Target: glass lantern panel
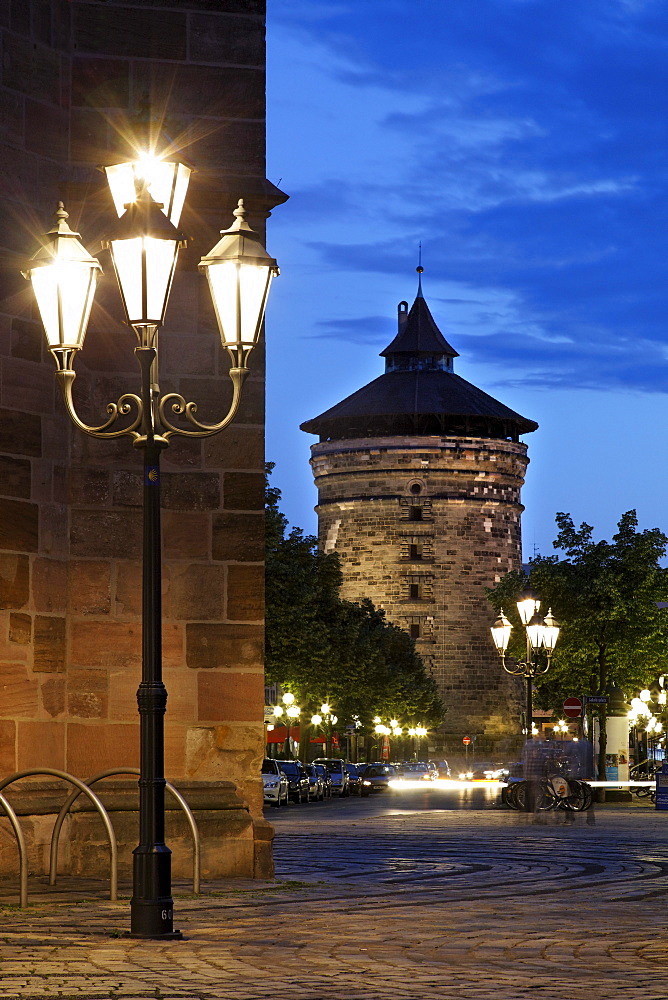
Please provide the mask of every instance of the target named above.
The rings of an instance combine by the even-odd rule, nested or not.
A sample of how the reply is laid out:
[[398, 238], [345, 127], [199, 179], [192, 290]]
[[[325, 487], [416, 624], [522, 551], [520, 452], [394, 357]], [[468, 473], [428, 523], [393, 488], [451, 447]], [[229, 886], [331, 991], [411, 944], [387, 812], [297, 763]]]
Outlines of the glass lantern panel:
[[136, 198], [135, 181], [135, 173], [131, 162], [104, 167], [115, 208], [119, 218], [124, 214], [127, 204], [134, 202]]
[[555, 647], [561, 629], [555, 625], [551, 626], [546, 624], [543, 628], [543, 644], [547, 650], [553, 651]]
[[130, 240], [116, 240], [111, 242], [113, 261], [128, 320], [131, 323], [142, 318], [142, 262], [143, 240], [141, 236]]
[[188, 188], [189, 180], [192, 171], [190, 167], [178, 162], [164, 161], [145, 153], [136, 161], [104, 167], [113, 201], [119, 218], [124, 213], [126, 205], [136, 200], [135, 179], [146, 179], [147, 189], [153, 200], [162, 205], [162, 211], [174, 225], [178, 226]]
[[510, 624], [506, 625], [498, 626], [494, 625], [491, 629], [492, 635], [497, 650], [505, 652], [508, 646], [512, 628]]
[[538, 649], [544, 644], [544, 626], [541, 622], [540, 624], [528, 625], [526, 629], [530, 644], [533, 649]]
[[177, 253], [177, 246], [175, 241], [169, 240], [161, 240], [145, 236], [144, 241], [146, 258], [147, 292], [147, 318], [162, 321], [166, 309]]
[[163, 318], [170, 287], [176, 255], [176, 243], [171, 240], [159, 240], [152, 237], [138, 237], [133, 239], [112, 241], [113, 258], [126, 309], [128, 322], [133, 325], [150, 322], [161, 323]]
[[97, 270], [85, 264], [81, 265], [70, 262], [57, 261], [53, 264], [35, 268], [31, 272], [31, 280], [49, 348], [62, 346], [76, 348], [82, 347], [95, 292]]
[[528, 624], [535, 613], [539, 611], [540, 607], [540, 601], [533, 598], [525, 598], [525, 599], [517, 602], [517, 608], [523, 625]]
[[209, 265], [207, 270], [219, 323], [222, 343], [224, 347], [242, 346], [245, 350], [252, 348], [256, 342], [264, 311], [272, 274], [269, 268], [240, 263], [236, 261], [225, 261]]

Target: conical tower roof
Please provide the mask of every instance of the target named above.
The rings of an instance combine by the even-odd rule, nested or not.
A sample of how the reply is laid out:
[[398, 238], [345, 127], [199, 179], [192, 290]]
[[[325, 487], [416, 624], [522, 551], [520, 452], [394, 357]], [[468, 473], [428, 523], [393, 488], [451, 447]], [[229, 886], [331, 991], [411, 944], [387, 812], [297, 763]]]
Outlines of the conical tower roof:
[[399, 303], [399, 329], [397, 335], [380, 356], [387, 357], [396, 354], [442, 354], [451, 358], [460, 356], [447, 342], [435, 322], [423, 295], [420, 280], [416, 299], [407, 315], [403, 308], [407, 303]]
[[452, 360], [459, 355], [448, 343], [434, 321], [423, 295], [420, 282], [417, 296], [409, 312], [406, 301], [399, 304], [399, 327], [397, 335], [381, 354], [387, 360], [385, 373], [320, 415], [303, 423], [300, 429], [320, 436], [320, 441], [387, 436], [464, 436], [518, 440], [520, 435], [537, 429], [538, 424], [518, 413], [454, 373]]

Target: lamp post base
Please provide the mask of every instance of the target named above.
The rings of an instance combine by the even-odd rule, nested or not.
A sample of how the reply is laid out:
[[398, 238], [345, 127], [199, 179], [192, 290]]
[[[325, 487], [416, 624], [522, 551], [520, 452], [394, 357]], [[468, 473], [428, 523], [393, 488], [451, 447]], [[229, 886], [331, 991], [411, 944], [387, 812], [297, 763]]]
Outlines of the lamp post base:
[[140, 848], [135, 850], [133, 859], [135, 893], [131, 900], [131, 923], [129, 937], [157, 939], [178, 939], [182, 937], [181, 932], [173, 929], [173, 900], [171, 896], [171, 851], [164, 845], [155, 845], [158, 849], [145, 851]]

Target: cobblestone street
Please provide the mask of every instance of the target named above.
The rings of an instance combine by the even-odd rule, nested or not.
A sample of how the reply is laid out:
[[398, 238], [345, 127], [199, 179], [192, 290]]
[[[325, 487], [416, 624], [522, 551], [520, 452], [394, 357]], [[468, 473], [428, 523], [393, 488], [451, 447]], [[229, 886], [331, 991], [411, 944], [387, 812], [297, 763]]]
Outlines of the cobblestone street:
[[110, 904], [100, 883], [62, 879], [56, 892], [43, 880], [31, 879], [29, 911], [16, 908], [16, 883], [2, 883], [3, 929], [0, 939], [0, 995], [3, 1000], [85, 997], [89, 1000], [241, 1000], [279, 996], [284, 1000], [381, 1000], [424, 997], [508, 1000], [528, 996], [557, 1000], [664, 1000], [668, 993], [668, 947], [665, 941], [667, 872], [666, 815], [646, 806], [604, 806], [571, 824], [526, 822], [526, 816], [495, 809], [426, 808], [424, 798], [411, 803], [352, 799], [292, 808], [269, 816], [276, 821], [277, 882], [207, 884], [200, 899], [187, 894], [187, 886], [175, 887], [177, 922], [187, 940], [166, 944], [123, 939], [128, 923], [128, 900]]

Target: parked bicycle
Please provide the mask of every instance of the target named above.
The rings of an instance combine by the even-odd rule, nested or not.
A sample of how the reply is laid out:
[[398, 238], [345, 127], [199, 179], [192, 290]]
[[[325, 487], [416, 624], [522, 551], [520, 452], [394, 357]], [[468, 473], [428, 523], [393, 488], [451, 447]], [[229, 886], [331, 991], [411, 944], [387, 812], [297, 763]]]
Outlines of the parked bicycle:
[[[551, 757], [545, 760], [545, 774], [539, 780], [534, 808], [538, 811], [560, 809], [572, 811], [585, 811], [592, 805], [593, 793], [591, 786], [585, 781], [569, 774], [569, 762], [567, 758]], [[528, 782], [521, 779], [509, 783], [502, 791], [502, 802], [511, 808], [526, 811]]]

